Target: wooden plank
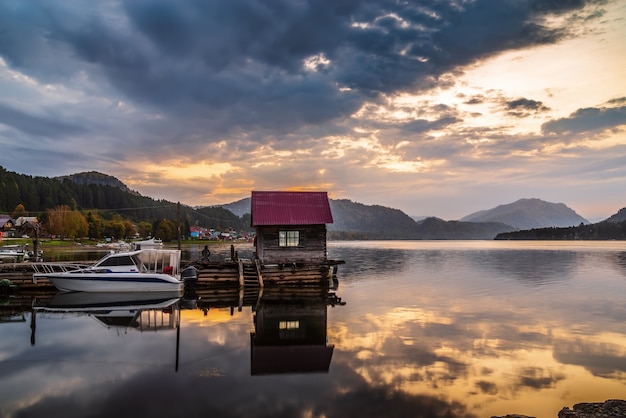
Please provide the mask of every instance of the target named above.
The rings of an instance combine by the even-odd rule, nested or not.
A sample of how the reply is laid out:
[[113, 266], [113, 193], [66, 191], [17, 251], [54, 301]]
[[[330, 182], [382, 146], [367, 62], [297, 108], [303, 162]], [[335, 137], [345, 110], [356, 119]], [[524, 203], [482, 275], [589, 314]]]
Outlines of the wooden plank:
[[258, 280], [260, 288], [263, 288], [264, 285], [261, 271], [261, 267], [260, 260], [255, 258], [256, 272], [257, 270]]

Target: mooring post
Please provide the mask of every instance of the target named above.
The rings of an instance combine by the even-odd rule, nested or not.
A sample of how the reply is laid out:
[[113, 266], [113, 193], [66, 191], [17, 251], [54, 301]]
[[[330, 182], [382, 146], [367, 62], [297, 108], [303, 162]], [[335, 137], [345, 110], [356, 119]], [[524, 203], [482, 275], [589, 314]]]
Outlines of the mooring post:
[[243, 288], [245, 283], [244, 282], [244, 269], [242, 260], [238, 260], [239, 279], [239, 282], [240, 288]]

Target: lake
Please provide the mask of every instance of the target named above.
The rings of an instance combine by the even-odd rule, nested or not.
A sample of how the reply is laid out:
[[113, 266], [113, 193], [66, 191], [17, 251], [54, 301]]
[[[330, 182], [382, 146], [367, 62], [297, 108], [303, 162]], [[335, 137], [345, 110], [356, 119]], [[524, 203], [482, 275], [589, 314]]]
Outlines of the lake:
[[144, 300], [110, 309], [90, 301], [92, 309], [67, 309], [73, 302], [56, 295], [45, 304], [65, 303], [66, 312], [34, 309], [4, 314], [0, 327], [0, 417], [137, 417], [208, 416], [231, 417], [486, 417], [516, 413], [539, 417], [555, 417], [561, 408], [579, 403], [626, 397], [626, 242], [404, 241], [329, 242], [329, 258], [346, 260], [338, 269], [338, 288], [325, 297], [319, 291], [303, 288], [277, 292], [206, 291], [180, 300]]

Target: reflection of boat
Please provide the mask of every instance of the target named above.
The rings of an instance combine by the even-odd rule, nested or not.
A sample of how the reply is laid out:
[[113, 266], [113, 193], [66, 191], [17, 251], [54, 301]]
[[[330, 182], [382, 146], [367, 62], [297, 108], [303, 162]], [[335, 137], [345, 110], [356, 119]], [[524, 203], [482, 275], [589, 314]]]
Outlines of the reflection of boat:
[[142, 249], [158, 249], [163, 247], [163, 243], [161, 239], [159, 239], [152, 238], [146, 240], [140, 241], [136, 241], [131, 243], [131, 248], [135, 250]]
[[88, 267], [69, 271], [34, 273], [34, 279], [47, 278], [61, 291], [106, 292], [169, 292], [174, 291], [183, 292], [183, 282], [180, 275], [180, 250], [164, 250], [147, 249], [135, 251], [114, 253], [108, 254], [93, 265]]
[[[58, 292], [49, 302], [41, 306], [34, 306], [34, 310], [49, 313], [68, 313], [88, 315], [92, 317], [108, 327], [136, 328], [142, 330], [151, 329], [155, 330], [159, 328], [172, 329], [176, 327], [177, 310], [172, 307], [180, 300], [178, 292], [161, 292], [157, 293], [141, 292]], [[160, 321], [156, 316], [161, 316]]]
[[57, 292], [45, 307], [46, 310], [73, 311], [82, 311], [92, 309], [114, 310], [117, 309], [134, 310], [143, 309], [159, 309], [170, 305], [178, 300], [179, 296], [177, 291], [171, 292], [101, 292]]

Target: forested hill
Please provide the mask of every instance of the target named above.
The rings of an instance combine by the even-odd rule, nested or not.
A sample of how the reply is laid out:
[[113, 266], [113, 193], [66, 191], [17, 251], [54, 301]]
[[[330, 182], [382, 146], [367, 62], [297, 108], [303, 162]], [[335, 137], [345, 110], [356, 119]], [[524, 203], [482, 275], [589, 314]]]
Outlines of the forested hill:
[[495, 239], [498, 240], [626, 240], [626, 219], [622, 219], [626, 213], [626, 207], [617, 214], [606, 220], [595, 224], [581, 224], [578, 226], [555, 228], [542, 228], [510, 232], [498, 234]]
[[[116, 187], [124, 191], [133, 192], [125, 184], [115, 177], [93, 171], [89, 172], [85, 172], [64, 176], [54, 177], [61, 182], [65, 180], [69, 180], [77, 184], [90, 185], [88, 184], [100, 185]], [[135, 192], [133, 193], [137, 194], [139, 193]]]
[[[12, 214], [18, 205], [23, 205], [26, 215], [42, 217], [50, 209], [65, 205], [74, 210], [97, 212], [103, 219], [109, 219], [116, 215], [134, 222], [152, 222], [164, 219], [176, 220], [178, 216], [177, 203], [164, 200], [155, 200], [130, 190], [121, 182], [113, 177], [97, 173], [81, 173], [76, 175], [53, 178], [23, 175], [8, 171], [0, 166], [0, 212]], [[196, 225], [215, 228], [233, 228], [237, 230], [249, 230], [249, 220], [242, 219], [230, 212], [220, 208], [205, 208], [197, 210], [185, 205], [180, 205], [181, 221], [188, 225]]]
[[78, 183], [73, 181], [68, 177], [57, 179], [19, 174], [0, 168], [0, 210], [5, 213], [11, 213], [20, 203], [31, 216], [35, 216], [57, 206], [66, 205], [73, 209], [85, 210], [90, 209], [98, 209], [104, 212], [117, 213], [134, 220], [141, 220], [155, 218], [176, 218], [176, 205], [166, 201], [159, 201], [130, 192], [116, 186], [88, 183]]
[[[344, 199], [340, 200], [330, 200], [330, 205], [333, 215], [334, 223], [327, 226], [331, 236], [346, 238], [393, 239], [416, 239], [417, 225], [413, 219], [403, 212], [399, 210], [377, 205], [370, 206]], [[350, 237], [350, 232], [354, 235]], [[338, 234], [342, 232], [345, 234]]]

